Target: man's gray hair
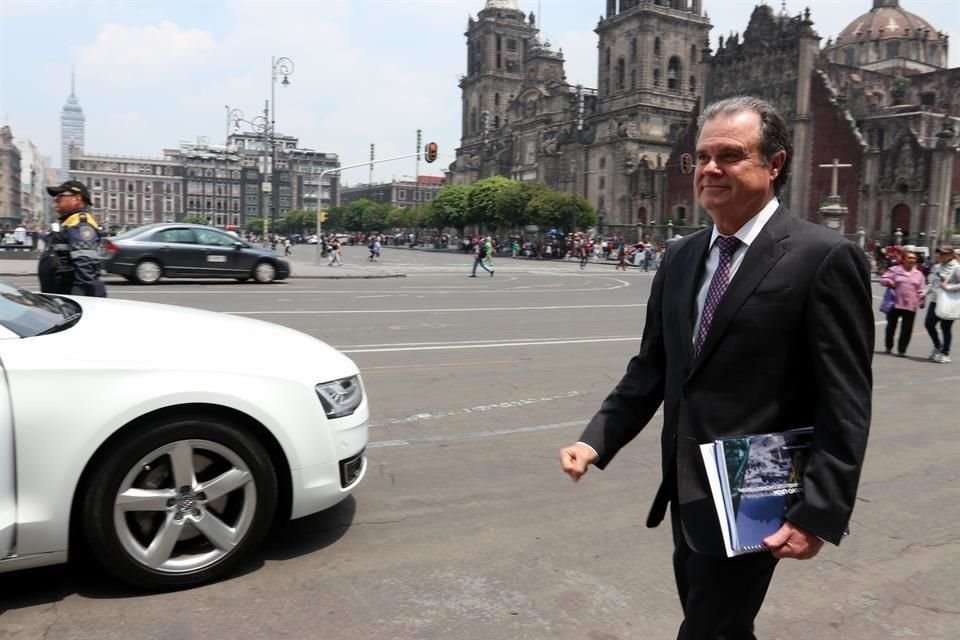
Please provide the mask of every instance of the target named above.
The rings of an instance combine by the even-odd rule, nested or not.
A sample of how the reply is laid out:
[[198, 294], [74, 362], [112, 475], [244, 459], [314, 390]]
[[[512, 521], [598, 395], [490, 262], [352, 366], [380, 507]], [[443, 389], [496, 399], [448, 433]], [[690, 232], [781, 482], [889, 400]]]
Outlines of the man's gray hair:
[[787, 153], [782, 168], [774, 180], [774, 189], [777, 194], [787, 181], [792, 160], [793, 148], [790, 132], [783, 118], [773, 105], [762, 99], [750, 96], [736, 96], [710, 104], [698, 118], [698, 137], [706, 122], [720, 116], [731, 117], [745, 111], [755, 112], [760, 117], [760, 152], [765, 165], [769, 165], [775, 155], [782, 150]]

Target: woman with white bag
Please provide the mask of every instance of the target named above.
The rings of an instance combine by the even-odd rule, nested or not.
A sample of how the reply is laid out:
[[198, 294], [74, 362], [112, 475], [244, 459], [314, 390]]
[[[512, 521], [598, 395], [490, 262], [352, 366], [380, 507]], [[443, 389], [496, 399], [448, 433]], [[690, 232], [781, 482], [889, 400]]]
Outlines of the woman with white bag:
[[[925, 320], [925, 326], [933, 342], [933, 350], [929, 358], [938, 363], [951, 363], [949, 355], [952, 337], [952, 325], [954, 320], [960, 318], [960, 267], [953, 246], [942, 246], [937, 248], [939, 263], [931, 271], [929, 284], [927, 288], [925, 298], [930, 303]], [[937, 330], [938, 323], [942, 331], [942, 341]]]

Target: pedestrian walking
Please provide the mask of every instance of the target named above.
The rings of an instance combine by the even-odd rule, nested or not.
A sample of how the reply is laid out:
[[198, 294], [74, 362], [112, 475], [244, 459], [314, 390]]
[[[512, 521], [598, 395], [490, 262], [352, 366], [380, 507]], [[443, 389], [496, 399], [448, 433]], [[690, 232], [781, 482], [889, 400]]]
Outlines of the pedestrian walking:
[[589, 258], [585, 241], [581, 241], [577, 249], [579, 259], [580, 263], [580, 270], [584, 270]]
[[898, 324], [902, 323], [897, 344], [897, 356], [904, 357], [911, 338], [917, 308], [924, 308], [925, 282], [923, 274], [917, 267], [917, 253], [910, 251], [905, 251], [902, 264], [890, 267], [880, 279], [880, 285], [894, 290], [896, 298], [893, 308], [887, 313], [887, 325], [885, 335], [885, 353], [890, 354], [894, 346], [894, 339]]
[[99, 258], [100, 234], [97, 221], [89, 210], [92, 202], [88, 188], [80, 181], [68, 181], [56, 187], [48, 187], [47, 191], [54, 199], [59, 221], [57, 229], [49, 234], [38, 264], [38, 274], [42, 292], [98, 297], [106, 297], [106, 288], [101, 279], [101, 270]]
[[292, 252], [291, 247], [291, 242], [289, 237], [286, 237], [283, 242], [284, 250], [284, 256], [290, 256]]
[[625, 243], [620, 243], [618, 251], [618, 263], [616, 269], [621, 269], [627, 272], [626, 255]]
[[928, 358], [938, 363], [951, 363], [950, 352], [952, 337], [952, 326], [955, 319], [952, 313], [938, 314], [943, 312], [949, 296], [960, 296], [960, 261], [958, 261], [954, 247], [945, 245], [937, 248], [938, 263], [932, 268], [926, 292], [928, 307], [925, 319], [925, 327], [933, 343], [933, 350]]
[[486, 265], [490, 250], [490, 243], [482, 240], [477, 242], [475, 249], [475, 257], [470, 277], [476, 277], [476, 271], [478, 266], [479, 266], [489, 273], [491, 277], [494, 275], [494, 270]]
[[[662, 476], [646, 525], [655, 528], [669, 512], [673, 531], [675, 577], [684, 617], [677, 636], [681, 640], [753, 639], [754, 620], [762, 605], [778, 561], [783, 558], [808, 559], [818, 554], [824, 542], [839, 544], [850, 520], [865, 452], [871, 412], [874, 325], [868, 265], [858, 247], [837, 233], [794, 216], [775, 197], [787, 180], [792, 152], [789, 129], [772, 105], [760, 99], [740, 96], [707, 106], [699, 120], [693, 189], [715, 225], [672, 242], [653, 281], [640, 350], [576, 443], [561, 450], [561, 469], [578, 481], [592, 464], [602, 470], [663, 407]], [[805, 492], [794, 496], [779, 530], [765, 539], [763, 551], [727, 558], [700, 446], [726, 436], [767, 434], [810, 425], [815, 432], [804, 475]], [[589, 555], [590, 534], [586, 534], [577, 555]], [[577, 514], [560, 506], [561, 520], [572, 521]], [[585, 530], [604, 526], [603, 520], [583, 523]], [[802, 606], [803, 597], [792, 597], [792, 607]]]
[[329, 253], [330, 257], [328, 262], [328, 266], [335, 266], [342, 267], [343, 265], [341, 253], [341, 245], [339, 240], [335, 237], [331, 244]]

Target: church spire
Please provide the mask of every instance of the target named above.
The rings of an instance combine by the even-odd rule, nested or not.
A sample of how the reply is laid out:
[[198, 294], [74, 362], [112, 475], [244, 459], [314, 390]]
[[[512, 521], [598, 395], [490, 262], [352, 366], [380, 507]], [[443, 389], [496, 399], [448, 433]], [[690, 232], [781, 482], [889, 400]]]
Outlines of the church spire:
[[899, 8], [899, 0], [874, 0], [873, 5], [874, 10], [881, 8], [888, 7], [895, 8]]
[[75, 66], [72, 65], [71, 70], [71, 91], [70, 98], [75, 98]]

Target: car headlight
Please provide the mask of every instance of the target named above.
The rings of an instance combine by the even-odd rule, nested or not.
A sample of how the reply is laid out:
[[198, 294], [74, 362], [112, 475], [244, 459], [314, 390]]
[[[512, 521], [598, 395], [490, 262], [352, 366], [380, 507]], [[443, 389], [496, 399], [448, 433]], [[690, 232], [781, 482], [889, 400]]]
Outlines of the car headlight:
[[363, 397], [363, 392], [357, 375], [346, 378], [316, 385], [316, 391], [328, 418], [337, 418], [352, 415], [360, 405]]

